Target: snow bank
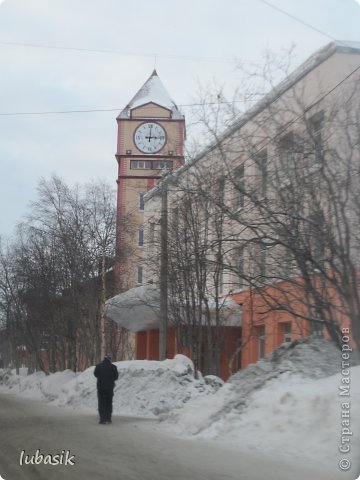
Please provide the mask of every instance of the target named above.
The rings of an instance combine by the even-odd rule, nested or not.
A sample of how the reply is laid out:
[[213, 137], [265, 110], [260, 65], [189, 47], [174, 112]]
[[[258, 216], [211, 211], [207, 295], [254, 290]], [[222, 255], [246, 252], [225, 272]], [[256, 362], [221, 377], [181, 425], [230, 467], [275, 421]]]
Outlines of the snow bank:
[[[200, 396], [205, 397], [215, 392], [219, 386], [211, 382], [207, 383], [205, 378], [194, 379], [193, 364], [188, 358], [182, 355], [177, 355], [174, 359], [162, 361], [125, 361], [115, 363], [119, 372], [119, 379], [116, 383], [113, 406], [114, 414], [147, 417], [155, 417], [175, 409], [180, 408], [190, 400]], [[14, 372], [0, 371], [0, 381], [3, 391], [12, 392], [26, 398], [48, 401], [55, 405], [71, 407], [80, 410], [97, 412], [96, 380], [93, 374], [94, 366], [80, 373], [75, 373], [69, 370], [48, 375], [40, 372], [26, 377], [14, 375]]]
[[[181, 410], [168, 419], [179, 432], [187, 435], [191, 434], [204, 439], [217, 439], [236, 448], [252, 450], [273, 455], [281, 453], [292, 458], [322, 460], [326, 462], [340, 456], [338, 449], [341, 432], [341, 401], [349, 401], [339, 396], [340, 374], [322, 379], [309, 379], [296, 375], [286, 373], [280, 377], [269, 380], [262, 388], [256, 389], [250, 394], [246, 394], [232, 384], [227, 384], [213, 396], [190, 402]], [[360, 377], [360, 367], [352, 367], [351, 415], [354, 434], [352, 441], [354, 453], [360, 446], [360, 392], [359, 383], [355, 379]]]
[[[309, 338], [301, 341], [283, 345], [267, 358], [260, 361], [237, 373], [220, 389], [214, 395], [189, 401], [183, 408], [162, 418], [179, 434], [199, 438], [216, 440], [233, 448], [295, 460], [313, 463], [324, 467], [328, 465], [337, 466], [336, 460], [341, 458], [338, 449], [341, 433], [341, 402], [348, 402], [350, 398], [339, 397], [341, 354], [327, 339]], [[353, 462], [359, 462], [356, 454], [360, 446], [360, 365], [351, 369], [351, 425], [354, 433], [352, 440]]]
[[[216, 377], [210, 376], [196, 380], [193, 376], [193, 363], [187, 358], [179, 354], [172, 360], [160, 361], [129, 361], [115, 363], [120, 373], [114, 396], [114, 414], [131, 416], [161, 418], [161, 426], [175, 434], [198, 439], [213, 440], [234, 449], [267, 455], [280, 459], [310, 463], [325, 468], [336, 468], [341, 455], [338, 450], [341, 434], [341, 401], [351, 401], [351, 427], [354, 434], [351, 438], [353, 468], [359, 470], [357, 455], [360, 447], [360, 366], [351, 367], [351, 397], [339, 397], [341, 354], [327, 339], [311, 338], [283, 345], [268, 357], [235, 374], [225, 384]], [[23, 377], [0, 370], [0, 383], [2, 390], [19, 394], [24, 397], [44, 400], [56, 405], [71, 407], [81, 411], [91, 411], [94, 415], [97, 410], [96, 381], [92, 367], [81, 373], [66, 371], [46, 376], [41, 373]]]
[[339, 372], [341, 366], [340, 361], [340, 353], [333, 343], [323, 338], [315, 336], [311, 336], [284, 344], [275, 350], [268, 356], [260, 360], [255, 364], [248, 366], [245, 370], [240, 370], [232, 376], [228, 382], [238, 384], [245, 384], [257, 378], [263, 383], [271, 378], [277, 377], [285, 372], [295, 373], [310, 378], [321, 378], [332, 375]]

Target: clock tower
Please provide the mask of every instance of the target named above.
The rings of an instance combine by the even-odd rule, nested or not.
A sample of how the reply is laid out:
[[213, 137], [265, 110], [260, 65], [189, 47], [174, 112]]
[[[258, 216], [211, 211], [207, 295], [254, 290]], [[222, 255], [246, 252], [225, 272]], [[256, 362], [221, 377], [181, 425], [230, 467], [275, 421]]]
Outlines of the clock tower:
[[116, 257], [115, 270], [117, 291], [120, 292], [142, 284], [144, 273], [142, 248], [144, 244], [144, 195], [157, 184], [161, 177], [164, 169], [173, 170], [184, 164], [185, 119], [165, 89], [155, 70], [117, 118], [118, 130], [117, 150], [116, 157], [118, 163], [117, 224]]

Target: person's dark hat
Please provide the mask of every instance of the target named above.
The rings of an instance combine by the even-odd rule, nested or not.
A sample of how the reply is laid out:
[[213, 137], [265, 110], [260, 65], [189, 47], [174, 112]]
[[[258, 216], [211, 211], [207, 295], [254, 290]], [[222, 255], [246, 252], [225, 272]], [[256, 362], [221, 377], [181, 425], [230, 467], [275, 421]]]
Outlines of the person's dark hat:
[[110, 354], [106, 354], [108, 355], [105, 355], [104, 360], [106, 360], [110, 362], [112, 361], [112, 358]]

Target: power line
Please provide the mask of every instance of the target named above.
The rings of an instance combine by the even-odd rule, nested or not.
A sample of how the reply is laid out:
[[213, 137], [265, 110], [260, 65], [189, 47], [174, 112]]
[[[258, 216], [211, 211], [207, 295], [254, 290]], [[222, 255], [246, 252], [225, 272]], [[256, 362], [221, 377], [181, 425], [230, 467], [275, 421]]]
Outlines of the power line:
[[[262, 3], [275, 10], [292, 19], [301, 24], [334, 41], [337, 41], [336, 38], [329, 34], [321, 30], [309, 23], [292, 14], [273, 4], [266, 0], [258, 0]], [[340, 43], [347, 44], [344, 42], [338, 42]]]
[[[207, 61], [222, 61], [227, 62], [236, 60], [236, 58], [226, 57], [212, 57], [192, 56], [170, 55], [161, 55], [154, 53], [147, 53], [131, 52], [106, 49], [94, 49], [37, 44], [16, 42], [0, 41], [0, 45], [22, 46], [25, 47], [50, 49], [85, 52], [127, 55], [131, 56], [158, 57], [178, 59], [198, 60]], [[0, 116], [54, 115], [69, 114], [119, 111], [123, 108], [112, 108], [108, 109], [95, 109], [75, 110], [53, 111], [25, 112], [10, 112], [0, 113]], [[332, 40], [347, 46], [346, 42], [341, 42], [337, 40], [332, 36], [294, 15], [271, 3], [267, 0], [259, 0], [260, 2], [277, 11], [303, 25]], [[246, 101], [234, 101], [232, 102], [226, 102], [198, 103], [178, 105], [181, 108], [200, 106], [202, 105], [207, 106], [225, 104], [246, 103]]]
[[[123, 108], [110, 108], [108, 109], [94, 109], [72, 110], [47, 111], [27, 112], [0, 112], [0, 116], [30, 116], [53, 115], [73, 114], [82, 113], [86, 113], [109, 112], [116, 111], [118, 112], [123, 110]], [[183, 108], [193, 107], [200, 106], [207, 106], [220, 105], [224, 104], [231, 105], [241, 103], [257, 102], [258, 99], [251, 100], [247, 100], [225, 101], [213, 102], [197, 103], [181, 104], [176, 107]], [[316, 103], [322, 100], [331, 93], [343, 83], [350, 77], [360, 69], [360, 66], [358, 66], [343, 79], [330, 90], [323, 95]], [[301, 118], [301, 114], [297, 119]], [[147, 108], [146, 106], [143, 108]]]
[[[107, 49], [96, 49], [76, 47], [70, 47], [54, 45], [39, 44], [20, 42], [13, 42], [0, 40], [0, 45], [44, 49], [79, 52], [86, 53], [112, 54], [119, 55], [139, 57], [162, 58], [178, 60], [203, 61], [214, 62], [231, 62], [240, 61], [240, 59], [236, 57], [214, 57], [185, 55], [165, 54], [161, 54], [153, 52], [142, 52], [126, 51]], [[245, 62], [241, 60], [242, 63], [250, 63], [249, 61]]]
[[[79, 52], [86, 53], [112, 54], [138, 57], [163, 58], [181, 60], [217, 62], [228, 62], [241, 61], [243, 63], [253, 63], [248, 60], [246, 61], [242, 60], [237, 57], [218, 57], [186, 55], [165, 54], [161, 54], [154, 52], [142, 52], [126, 51], [111, 49], [102, 49], [78, 47], [41, 44], [0, 40], [0, 45], [31, 48], [44, 49]], [[334, 41], [337, 40], [333, 36], [321, 30], [313, 25], [290, 13], [266, 0], [259, 0], [260, 2], [277, 11], [301, 24]], [[342, 43], [347, 44], [344, 42], [339, 42]]]
[[[17, 112], [0, 112], [0, 116], [18, 116], [47, 115], [68, 114], [85, 113], [108, 112], [116, 111], [119, 112], [125, 108], [122, 108], [97, 109], [67, 110], [51, 111]], [[225, 101], [185, 104], [177, 105], [177, 107], [182, 108], [194, 107], [199, 106], [207, 106], [227, 104], [230, 105], [241, 103], [255, 102], [259, 100], [251, 100], [247, 100]], [[151, 109], [152, 107], [143, 106], [144, 109], [148, 108]]]
[[48, 115], [66, 114], [81, 113], [87, 113], [104, 112], [119, 111], [123, 109], [119, 108], [111, 108], [109, 109], [97, 109], [79, 110], [75, 110], [53, 111], [48, 111], [26, 112], [8, 112], [0, 113], [0, 116], [17, 116]]

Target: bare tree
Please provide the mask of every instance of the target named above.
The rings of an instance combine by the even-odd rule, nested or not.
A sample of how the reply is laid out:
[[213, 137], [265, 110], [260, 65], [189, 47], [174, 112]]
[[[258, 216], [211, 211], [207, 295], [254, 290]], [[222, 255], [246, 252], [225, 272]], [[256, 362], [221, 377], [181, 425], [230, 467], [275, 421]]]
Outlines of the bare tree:
[[115, 230], [115, 207], [114, 194], [109, 186], [102, 182], [92, 183], [84, 189], [78, 187], [70, 188], [58, 177], [54, 176], [49, 180], [41, 180], [38, 189], [38, 199], [34, 201], [27, 219], [19, 226], [16, 239], [11, 246], [11, 253], [1, 252], [2, 268], [0, 277], [2, 309], [4, 318], [13, 343], [18, 344], [21, 338], [27, 353], [33, 360], [34, 368], [48, 369], [43, 362], [48, 363], [51, 371], [61, 368], [77, 369], [96, 362], [105, 351], [104, 324], [103, 310], [106, 297], [113, 293], [114, 236]]
[[[155, 280], [160, 277], [159, 260], [163, 246], [160, 235], [167, 235], [167, 253], [168, 315], [171, 325], [175, 327], [176, 341], [179, 350], [188, 354], [193, 360], [196, 374], [198, 369], [205, 373], [219, 375], [221, 357], [219, 352], [224, 351], [224, 331], [222, 327], [226, 325], [229, 315], [226, 306], [226, 298], [221, 298], [224, 286], [223, 279], [226, 251], [224, 226], [222, 210], [202, 196], [201, 190], [194, 184], [186, 186], [173, 181], [170, 173], [163, 181], [169, 183], [164, 187], [164, 182], [158, 191], [162, 188], [167, 188], [171, 203], [167, 230], [159, 229], [160, 218], [151, 217], [147, 232], [148, 244], [148, 259], [147, 264], [148, 276]], [[216, 194], [220, 199], [224, 194], [224, 183], [221, 178], [216, 184]]]
[[107, 351], [105, 324], [105, 302], [108, 297], [107, 285], [108, 287], [107, 275], [114, 263], [114, 251], [116, 228], [115, 194], [105, 182], [98, 183], [93, 182], [87, 185], [85, 199], [86, 206], [88, 210], [89, 232], [89, 236], [90, 240], [93, 244], [93, 254], [99, 263], [98, 272], [98, 276], [100, 279], [100, 297], [99, 301], [100, 319], [100, 333], [101, 345], [100, 358], [103, 358]]
[[[221, 106], [208, 110], [204, 104], [200, 111], [199, 119], [213, 140], [209, 147], [193, 160], [186, 171], [179, 172], [178, 181], [188, 184], [191, 175], [191, 187], [196, 189], [199, 197], [216, 206], [222, 213], [224, 222], [222, 243], [227, 242], [228, 262], [224, 256], [224, 268], [235, 273], [238, 267], [230, 258], [235, 257], [240, 248], [243, 256], [242, 276], [246, 287], [251, 288], [262, 302], [259, 312], [263, 315], [275, 311], [286, 311], [294, 318], [307, 320], [312, 330], [318, 331], [326, 328], [331, 338], [339, 345], [343, 322], [350, 321], [353, 340], [360, 345], [359, 233], [360, 229], [359, 188], [359, 82], [352, 78], [326, 89], [319, 83], [310, 95], [305, 81], [293, 81], [289, 77], [259, 104], [244, 115], [223, 121]], [[216, 194], [216, 179], [225, 178], [225, 194], [222, 201]], [[273, 86], [272, 79], [267, 77], [269, 69], [265, 69], [263, 80]]]

